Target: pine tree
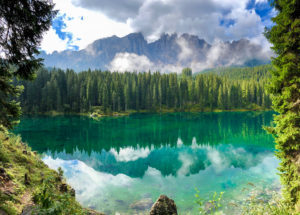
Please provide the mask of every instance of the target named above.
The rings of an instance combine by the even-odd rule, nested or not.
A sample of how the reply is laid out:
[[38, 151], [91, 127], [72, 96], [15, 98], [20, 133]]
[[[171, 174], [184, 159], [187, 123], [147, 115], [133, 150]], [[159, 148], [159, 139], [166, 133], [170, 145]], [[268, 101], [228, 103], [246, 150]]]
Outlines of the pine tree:
[[20, 87], [12, 85], [11, 80], [14, 76], [23, 79], [32, 80], [34, 77], [34, 73], [42, 64], [42, 59], [37, 59], [35, 56], [39, 53], [38, 48], [44, 32], [49, 29], [52, 20], [56, 13], [53, 9], [54, 5], [50, 1], [38, 0], [0, 0], [0, 18], [1, 22], [0, 29], [0, 48], [1, 52], [0, 63], [0, 130], [2, 125], [10, 130], [15, 123], [15, 121], [20, 115], [20, 109], [19, 105], [14, 98], [20, 93], [21, 89]]
[[281, 179], [284, 187], [283, 192], [285, 199], [294, 206], [296, 206], [296, 210], [300, 213], [300, 0], [273, 0], [272, 4], [278, 12], [276, 16], [272, 19], [275, 24], [272, 28], [266, 30], [265, 34], [268, 39], [273, 45], [273, 49], [277, 57], [272, 59], [272, 63], [275, 67], [272, 71], [272, 81], [269, 90], [272, 95], [273, 109], [279, 113], [274, 119], [276, 125], [273, 129], [269, 129], [274, 135], [276, 143], [277, 155], [281, 161], [280, 165]]

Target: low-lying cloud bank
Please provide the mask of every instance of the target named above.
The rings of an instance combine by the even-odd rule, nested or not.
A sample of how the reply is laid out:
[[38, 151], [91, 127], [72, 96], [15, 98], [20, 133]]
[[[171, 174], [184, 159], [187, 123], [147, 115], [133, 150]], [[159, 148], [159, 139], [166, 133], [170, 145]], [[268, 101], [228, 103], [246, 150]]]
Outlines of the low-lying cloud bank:
[[[134, 53], [125, 52], [117, 53], [113, 59], [107, 67], [110, 71], [129, 72], [137, 72], [158, 71], [169, 73], [172, 72], [180, 73], [184, 67], [188, 67], [192, 68], [193, 72], [200, 72], [204, 70], [218, 67], [239, 66], [247, 65], [251, 66], [251, 61], [258, 61], [265, 63], [269, 61], [272, 55], [272, 53], [269, 47], [265, 48], [255, 42], [244, 39], [237, 41], [229, 42], [225, 42], [218, 40], [214, 42], [211, 46], [204, 48], [208, 51], [205, 53], [200, 53], [195, 47], [191, 46], [187, 40], [183, 37], [178, 37], [176, 42], [180, 48], [180, 51], [177, 56], [177, 63], [171, 64], [156, 63], [152, 61], [145, 55], [138, 55]], [[202, 54], [202, 56], [198, 55]]]

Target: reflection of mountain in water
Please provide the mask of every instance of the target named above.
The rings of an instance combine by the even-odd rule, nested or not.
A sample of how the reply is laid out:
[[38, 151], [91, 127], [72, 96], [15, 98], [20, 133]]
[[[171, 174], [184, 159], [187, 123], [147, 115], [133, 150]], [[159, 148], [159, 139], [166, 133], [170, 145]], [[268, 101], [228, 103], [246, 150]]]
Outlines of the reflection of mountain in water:
[[[247, 169], [257, 165], [264, 159], [266, 155], [271, 156], [273, 151], [260, 148], [245, 147], [235, 147], [231, 145], [220, 145], [216, 147], [211, 147], [208, 145], [198, 145], [194, 144], [190, 147], [184, 146], [178, 148], [176, 147], [165, 147], [153, 149], [146, 154], [143, 154], [139, 157], [132, 157], [132, 153], [131, 148], [127, 149], [121, 149], [121, 151], [129, 150], [121, 155], [122, 154], [115, 154], [112, 150], [108, 152], [104, 150], [100, 153], [94, 152], [89, 155], [84, 152], [76, 151], [73, 155], [62, 153], [54, 154], [52, 158], [59, 158], [65, 160], [80, 160], [100, 172], [109, 173], [113, 175], [121, 174], [121, 173], [131, 177], [143, 177], [149, 167], [159, 170], [163, 176], [171, 175], [175, 176], [182, 175], [198, 174], [200, 170], [204, 170], [208, 167], [212, 167], [216, 172], [220, 172], [224, 169], [233, 168]], [[140, 152], [140, 149], [135, 149], [136, 154]]]
[[23, 140], [27, 141], [34, 150], [64, 159], [81, 160], [96, 170], [109, 173], [114, 175], [122, 173], [132, 177], [142, 177], [149, 167], [157, 169], [164, 175], [181, 175], [195, 174], [209, 166], [215, 167], [216, 172], [223, 168], [233, 167], [245, 169], [260, 163], [264, 154], [269, 153], [273, 150], [272, 137], [266, 134], [261, 126], [269, 124], [272, 118], [272, 112], [259, 113], [249, 112], [238, 113], [234, 112], [231, 113], [206, 113], [188, 114], [190, 113], [156, 115], [144, 114], [136, 114], [128, 117], [110, 118], [104, 118], [100, 121], [95, 121], [86, 117], [70, 116], [24, 118], [16, 131], [22, 135]]

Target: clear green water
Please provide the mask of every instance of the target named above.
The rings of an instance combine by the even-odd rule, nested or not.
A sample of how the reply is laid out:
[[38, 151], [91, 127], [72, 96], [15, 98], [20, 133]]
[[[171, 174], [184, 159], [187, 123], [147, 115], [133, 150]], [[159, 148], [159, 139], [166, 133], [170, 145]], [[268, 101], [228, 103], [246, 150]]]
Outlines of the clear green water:
[[[126, 117], [106, 117], [98, 121], [79, 116], [35, 117], [24, 117], [15, 132], [21, 134], [22, 138], [35, 150], [43, 154], [43, 161], [52, 168], [62, 167], [68, 182], [76, 189], [76, 198], [85, 206], [110, 214], [142, 214], [146, 212], [149, 206], [142, 210], [132, 209], [132, 204], [142, 199], [155, 201], [160, 194], [165, 194], [174, 199], [176, 203], [180, 214], [197, 214], [197, 207], [194, 196], [196, 186], [205, 200], [215, 192], [224, 191], [224, 203], [232, 202], [239, 204], [251, 194], [244, 188], [249, 188], [249, 181], [259, 188], [278, 189], [279, 183], [277, 173], [278, 160], [273, 156], [274, 148], [273, 138], [262, 129], [262, 125], [269, 125], [272, 119], [273, 112], [231, 112], [229, 113], [180, 113], [157, 115], [159, 114], [137, 114]], [[234, 214], [236, 209], [226, 206], [222, 210], [227, 214]]]

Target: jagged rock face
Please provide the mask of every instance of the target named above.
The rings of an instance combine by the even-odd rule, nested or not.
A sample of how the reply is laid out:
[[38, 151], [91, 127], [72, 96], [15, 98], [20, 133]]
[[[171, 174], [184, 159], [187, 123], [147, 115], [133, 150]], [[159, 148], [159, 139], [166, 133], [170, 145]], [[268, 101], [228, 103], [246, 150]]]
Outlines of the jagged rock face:
[[[199, 39], [198, 36], [186, 34], [179, 36], [176, 34], [168, 35], [170, 34], [164, 34], [156, 41], [149, 43], [145, 40], [144, 36], [140, 33], [133, 33], [126, 36], [119, 38], [121, 37], [114, 36], [97, 40], [80, 51], [74, 51], [68, 50], [60, 52], [54, 52], [51, 54], [47, 54], [43, 52], [38, 56], [44, 59], [44, 63], [46, 67], [56, 67], [64, 69], [69, 68], [79, 71], [90, 69], [109, 69], [110, 63], [118, 53], [131, 53], [145, 56], [152, 62], [156, 64], [184, 64], [188, 65], [192, 61], [205, 61], [212, 46], [202, 39]], [[227, 43], [229, 51], [235, 56], [239, 56], [240, 51], [243, 50], [258, 51], [254, 49], [258, 49], [262, 48], [251, 45], [248, 40], [242, 39], [240, 40]], [[193, 53], [185, 59], [181, 59], [181, 55], [183, 52], [183, 46], [191, 50]]]
[[150, 214], [151, 215], [177, 215], [177, 208], [175, 202], [171, 199], [164, 195], [161, 195], [154, 204], [151, 209]]

